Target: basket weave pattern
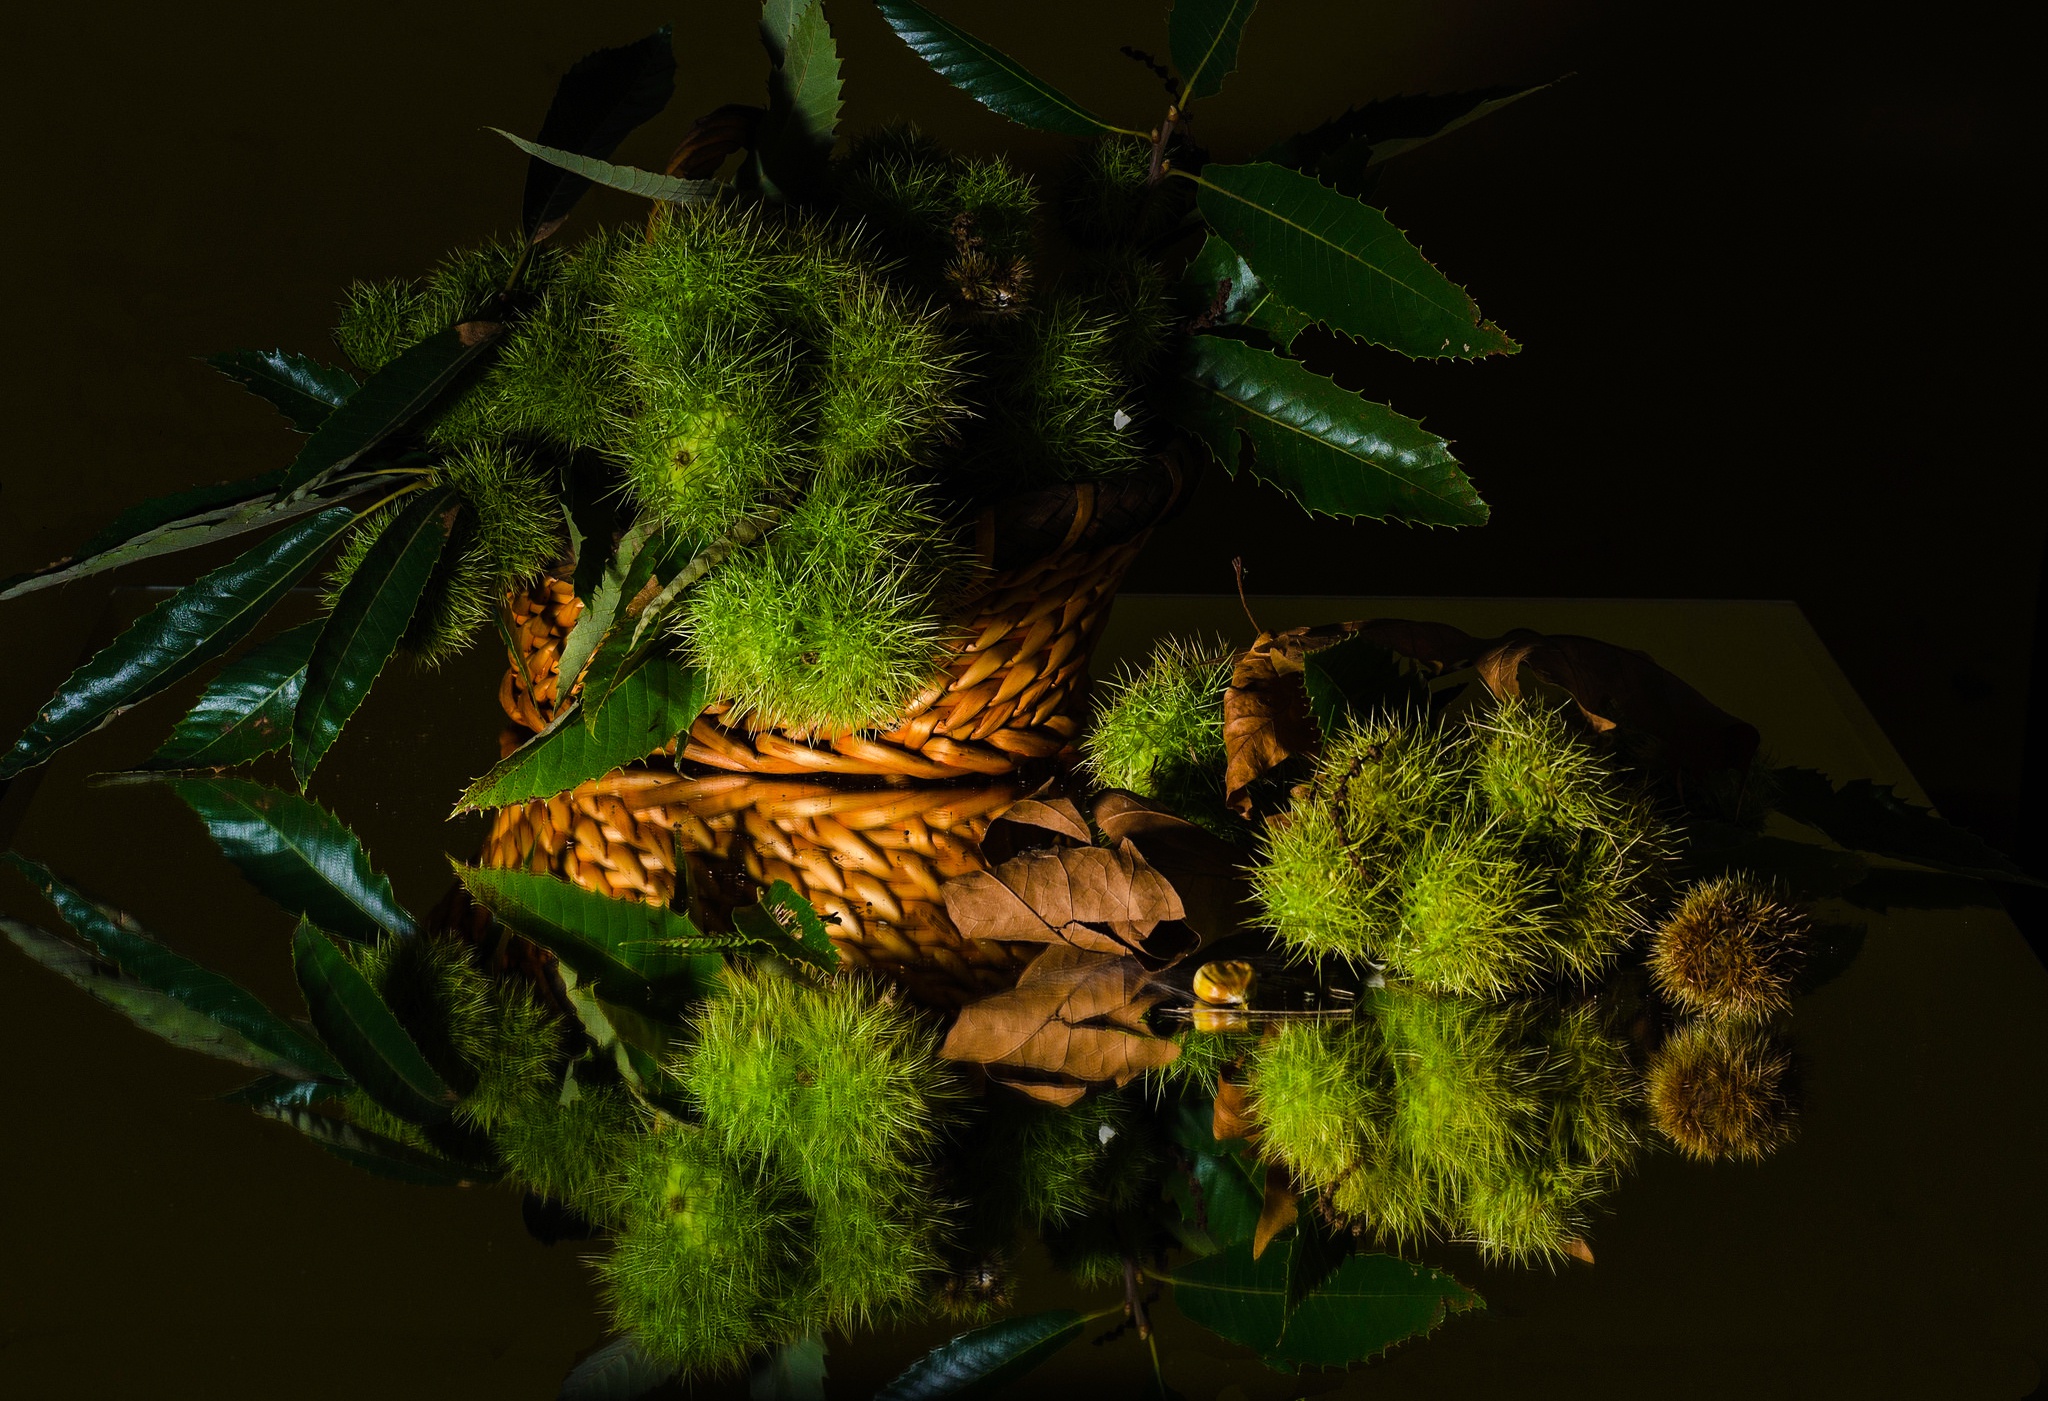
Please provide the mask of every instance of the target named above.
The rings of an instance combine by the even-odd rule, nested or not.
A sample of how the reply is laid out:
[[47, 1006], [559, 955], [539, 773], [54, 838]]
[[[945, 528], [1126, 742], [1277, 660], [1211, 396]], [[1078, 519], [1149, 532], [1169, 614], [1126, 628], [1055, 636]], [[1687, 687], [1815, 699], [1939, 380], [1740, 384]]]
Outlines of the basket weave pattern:
[[[1078, 731], [1087, 663], [1121, 578], [1147, 539], [1142, 534], [1106, 548], [1056, 553], [993, 577], [961, 619], [957, 649], [891, 730], [878, 734], [808, 732], [782, 727], [760, 712], [732, 718], [727, 702], [714, 703], [683, 738], [678, 757], [730, 772], [778, 775], [821, 774], [947, 780], [1008, 774], [1022, 761], [1053, 758], [1067, 749]], [[500, 705], [516, 723], [532, 731], [544, 730], [563, 701], [559, 664], [562, 646], [582, 607], [568, 581], [551, 576], [508, 600], [514, 632], [523, 649], [530, 694], [517, 666], [510, 667], [500, 687]]]
[[693, 778], [645, 768], [622, 770], [550, 799], [498, 810], [484, 848], [485, 866], [556, 874], [598, 894], [667, 906], [676, 896], [680, 865], [688, 865], [688, 889], [715, 921], [777, 879], [788, 881], [827, 919], [844, 962], [897, 980], [925, 1005], [953, 1007], [1008, 986], [1038, 946], [963, 939], [946, 914], [940, 887], [946, 878], [986, 869], [980, 844], [991, 818], [1019, 796], [1013, 784], [862, 788], [725, 774]]

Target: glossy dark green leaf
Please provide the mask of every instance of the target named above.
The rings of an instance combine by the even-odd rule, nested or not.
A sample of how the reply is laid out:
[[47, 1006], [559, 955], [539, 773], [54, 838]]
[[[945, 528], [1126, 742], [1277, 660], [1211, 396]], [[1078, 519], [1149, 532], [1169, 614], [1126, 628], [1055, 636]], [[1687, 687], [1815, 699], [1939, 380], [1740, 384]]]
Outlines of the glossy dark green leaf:
[[[633, 596], [625, 592], [629, 577], [637, 573], [643, 585], [650, 566], [641, 561], [659, 527], [650, 518], [628, 527], [588, 586], [578, 588], [584, 607], [564, 640], [558, 664], [563, 696], [578, 678]], [[579, 579], [585, 578], [587, 558], [579, 553], [576, 571]], [[593, 546], [590, 555], [594, 558], [598, 552]]]
[[1318, 729], [1327, 742], [1349, 721], [1384, 714], [1420, 713], [1428, 702], [1428, 685], [1416, 664], [1366, 637], [1353, 637], [1305, 656], [1303, 666], [1303, 680]]
[[1338, 332], [1415, 357], [1471, 357], [1515, 351], [1519, 346], [1482, 316], [1471, 296], [1436, 269], [1381, 212], [1302, 174], [1269, 162], [1240, 165], [1208, 165], [1197, 178], [1199, 211], [1215, 231], [1239, 251], [1258, 277], [1289, 305]]
[[632, 1336], [615, 1338], [582, 1358], [566, 1376], [558, 1389], [557, 1401], [634, 1401], [665, 1385], [678, 1370], [649, 1356]]
[[25, 952], [168, 1041], [256, 1068], [298, 1077], [343, 1078], [341, 1070], [319, 1044], [236, 984], [154, 941], [127, 917], [85, 898], [37, 863], [10, 851], [4, 855], [54, 907], [84, 948], [39, 931], [42, 940], [33, 949], [10, 925], [10, 934]]
[[925, 1355], [875, 1394], [875, 1401], [936, 1401], [940, 1398], [971, 1398], [989, 1395], [1039, 1365], [1082, 1334], [1087, 1322], [1082, 1314], [1063, 1309], [1008, 1319], [963, 1333]]
[[588, 729], [573, 715], [525, 743], [473, 784], [458, 803], [457, 811], [496, 807], [554, 795], [647, 756], [690, 727], [710, 699], [704, 674], [667, 656], [657, 654], [632, 671], [609, 696], [598, 713], [596, 728]]
[[352, 1079], [379, 1105], [411, 1123], [430, 1124], [448, 1120], [457, 1098], [431, 1065], [370, 982], [327, 935], [303, 919], [292, 937], [293, 968], [319, 1035]]
[[359, 386], [355, 378], [345, 370], [327, 366], [302, 355], [281, 350], [260, 351], [236, 350], [206, 356], [206, 363], [276, 407], [301, 432], [315, 431]]
[[1227, 1339], [1257, 1350], [1269, 1365], [1285, 1371], [1304, 1366], [1343, 1366], [1377, 1357], [1398, 1342], [1434, 1331], [1450, 1314], [1480, 1306], [1478, 1297], [1446, 1274], [1381, 1254], [1352, 1256], [1334, 1270], [1294, 1308], [1288, 1306], [1289, 1280], [1296, 1240], [1275, 1241], [1256, 1261], [1248, 1240], [1218, 1254], [1193, 1261], [1173, 1272], [1174, 1303], [1186, 1317]]
[[284, 474], [276, 495], [285, 499], [352, 465], [432, 408], [458, 380], [480, 365], [501, 343], [505, 325], [494, 319], [472, 319], [447, 328], [412, 345], [375, 373], [320, 425]]
[[588, 609], [613, 557], [614, 537], [619, 533], [621, 504], [610, 471], [588, 454], [576, 458], [563, 473], [562, 499], [573, 544], [575, 562], [572, 580], [577, 596]]
[[1233, 476], [1239, 460], [1239, 433], [1250, 441], [1254, 476], [1288, 493], [1309, 511], [1429, 525], [1483, 524], [1489, 513], [1443, 440], [1387, 406], [1363, 399], [1294, 361], [1257, 346], [1213, 336], [1190, 337], [1182, 367], [1183, 393], [1167, 407], [1180, 424], [1200, 437]]
[[[579, 60], [561, 79], [538, 134], [538, 143], [588, 158], [605, 159], [629, 133], [664, 110], [673, 95], [675, 66], [669, 26], [664, 26], [651, 35], [632, 44], [595, 51]], [[522, 226], [532, 242], [545, 240], [558, 228], [589, 185], [588, 179], [553, 162], [536, 159], [529, 163], [522, 201]]]
[[321, 626], [312, 621], [281, 632], [224, 667], [146, 765], [153, 769], [227, 768], [246, 763], [289, 742], [293, 713], [303, 682], [306, 664]]
[[996, 113], [1025, 126], [1071, 136], [1086, 137], [1114, 134], [1140, 135], [1105, 122], [1016, 63], [1013, 59], [942, 19], [912, 0], [878, 0], [878, 8], [900, 39], [958, 89]]
[[1169, 44], [1173, 62], [1182, 82], [1181, 105], [1216, 94], [1235, 65], [1243, 28], [1257, 0], [1174, 0], [1169, 17]]
[[277, 1074], [267, 1074], [258, 1079], [220, 1096], [220, 1101], [255, 1108], [294, 1109], [307, 1108], [346, 1097], [352, 1087], [346, 1080], [305, 1080]]
[[769, 102], [758, 132], [755, 155], [761, 191], [773, 198], [799, 199], [808, 197], [824, 185], [827, 165], [836, 139], [842, 103], [841, 65], [822, 0], [765, 0], [759, 29], [770, 57]]
[[1264, 1170], [1241, 1142], [1220, 1142], [1213, 1136], [1214, 1101], [1206, 1098], [1175, 1103], [1164, 1123], [1186, 1166], [1168, 1177], [1168, 1192], [1181, 1213], [1176, 1232], [1185, 1248], [1204, 1255], [1251, 1239], [1264, 1204]]
[[1372, 168], [1448, 134], [1549, 86], [1545, 84], [1523, 89], [1504, 87], [1441, 95], [1413, 94], [1378, 100], [1350, 110], [1310, 130], [1277, 142], [1259, 158], [1313, 174], [1323, 183], [1351, 195], [1362, 195]]
[[1826, 775], [1810, 769], [1782, 768], [1771, 771], [1778, 791], [1775, 806], [1781, 813], [1820, 831], [1844, 847], [1968, 876], [2030, 884], [2040, 884], [2010, 859], [1970, 833], [1942, 819], [1932, 809], [1901, 798], [1893, 787], [1858, 778], [1837, 787]]
[[301, 788], [368, 693], [404, 635], [448, 539], [461, 500], [449, 488], [420, 492], [378, 536], [335, 602], [312, 650], [293, 723], [292, 765]]
[[[704, 573], [694, 540], [666, 530], [658, 530], [626, 566], [616, 609], [595, 642], [582, 676], [581, 720], [594, 734], [603, 711], [617, 687], [649, 656], [659, 627], [680, 589]], [[654, 586], [653, 596], [643, 598], [650, 585]]]
[[793, 943], [800, 952], [790, 955], [828, 972], [838, 968], [841, 958], [838, 948], [831, 940], [829, 927], [808, 899], [786, 880], [777, 879], [771, 883], [757, 906], [773, 919], [786, 940]]
[[637, 1009], [683, 1003], [705, 992], [718, 978], [723, 962], [717, 955], [690, 951], [689, 946], [707, 939], [694, 923], [676, 912], [631, 899], [615, 899], [592, 893], [553, 875], [455, 865], [456, 874], [470, 895], [510, 928], [548, 949], [606, 1000]]
[[701, 204], [714, 200], [724, 187], [716, 180], [689, 180], [615, 164], [536, 143], [497, 128], [489, 128], [509, 141], [534, 159], [557, 166], [591, 183], [602, 185], [652, 200], [680, 204]]
[[496, 1180], [497, 1175], [398, 1141], [318, 1110], [288, 1103], [276, 1104], [257, 1102], [249, 1106], [261, 1117], [288, 1125], [350, 1165], [383, 1177], [419, 1186], [464, 1186]]
[[1290, 349], [1296, 337], [1311, 324], [1307, 317], [1275, 296], [1226, 241], [1210, 233], [1183, 273], [1181, 285], [1184, 313], [1205, 327], [1244, 326], [1263, 333], [1283, 349]]
[[0, 763], [0, 779], [42, 763], [62, 747], [98, 728], [119, 713], [232, 648], [320, 557], [348, 525], [352, 514], [345, 508], [332, 508], [282, 531], [153, 608], [67, 679]]
[[416, 922], [395, 898], [388, 879], [372, 869], [366, 852], [350, 830], [319, 804], [302, 796], [248, 780], [223, 778], [169, 780], [170, 785], [201, 819], [222, 850], [252, 884], [275, 903], [333, 933], [358, 942], [373, 942], [385, 932], [402, 936], [416, 933]]
[[175, 493], [129, 508], [73, 554], [40, 570], [14, 576], [0, 584], [0, 601], [145, 560], [206, 545], [258, 529], [281, 524], [372, 490], [389, 490], [392, 478], [378, 475], [330, 485], [320, 493], [280, 502], [273, 499], [284, 475], [282, 470], [251, 479]]

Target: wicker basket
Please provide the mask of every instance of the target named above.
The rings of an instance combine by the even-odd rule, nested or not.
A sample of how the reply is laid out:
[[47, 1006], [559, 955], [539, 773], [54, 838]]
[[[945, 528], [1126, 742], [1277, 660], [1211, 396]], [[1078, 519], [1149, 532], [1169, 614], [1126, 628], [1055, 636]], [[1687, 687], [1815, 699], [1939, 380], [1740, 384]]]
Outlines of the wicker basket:
[[[1013, 784], [864, 787], [725, 774], [689, 778], [666, 770], [634, 767], [545, 800], [498, 810], [482, 855], [485, 866], [556, 874], [598, 893], [665, 906], [674, 902], [679, 883], [715, 924], [776, 879], [789, 881], [830, 923], [844, 962], [899, 981], [923, 1004], [951, 1009], [1010, 985], [1039, 945], [964, 940], [946, 914], [939, 886], [948, 877], [986, 868], [980, 845], [990, 820], [1019, 796]], [[533, 951], [515, 957], [533, 971]]]
[[[1144, 471], [1109, 482], [1074, 484], [1013, 497], [983, 512], [976, 524], [982, 575], [955, 618], [953, 651], [938, 674], [887, 732], [826, 733], [788, 728], [759, 713], [733, 718], [727, 702], [714, 703], [682, 738], [676, 757], [728, 772], [956, 781], [1009, 774], [1022, 762], [1055, 758], [1068, 752], [1081, 724], [1088, 661], [1121, 578], [1157, 524], [1183, 499], [1186, 479], [1179, 453], [1170, 451]], [[582, 609], [567, 581], [552, 577], [507, 599], [515, 635], [524, 651], [524, 679], [516, 662], [501, 681], [500, 703], [514, 722], [533, 732], [545, 728], [565, 696], [558, 666], [563, 640]]]

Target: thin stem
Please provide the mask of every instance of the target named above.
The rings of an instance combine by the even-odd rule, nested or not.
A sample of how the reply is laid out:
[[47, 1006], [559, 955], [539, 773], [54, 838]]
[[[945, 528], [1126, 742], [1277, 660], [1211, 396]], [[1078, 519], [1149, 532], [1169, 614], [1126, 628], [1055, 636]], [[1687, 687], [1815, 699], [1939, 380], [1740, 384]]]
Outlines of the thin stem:
[[371, 505], [362, 509], [357, 512], [356, 519], [361, 520], [394, 501], [404, 496], [422, 490], [425, 484], [416, 482], [403, 487], [387, 495]]

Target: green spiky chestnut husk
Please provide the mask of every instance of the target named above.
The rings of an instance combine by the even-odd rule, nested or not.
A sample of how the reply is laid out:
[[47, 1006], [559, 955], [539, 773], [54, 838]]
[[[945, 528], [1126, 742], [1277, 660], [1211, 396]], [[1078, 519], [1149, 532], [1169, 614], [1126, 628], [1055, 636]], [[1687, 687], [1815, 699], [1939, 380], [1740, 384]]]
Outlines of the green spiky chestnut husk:
[[850, 1195], [868, 1181], [895, 1182], [927, 1160], [954, 1087], [939, 1059], [932, 1027], [900, 996], [852, 976], [813, 985], [770, 968], [735, 968], [705, 1003], [692, 1024], [692, 1043], [672, 1067], [720, 1149], [738, 1160], [787, 1173], [811, 1200], [822, 1203]]
[[1222, 803], [1225, 760], [1223, 694], [1229, 683], [1234, 659], [1230, 648], [1219, 640], [1166, 638], [1157, 644], [1143, 666], [1120, 673], [1108, 686], [1082, 742], [1085, 764], [1101, 785], [1124, 789], [1161, 803], [1190, 820], [1231, 830]]
[[536, 439], [572, 452], [611, 444], [623, 415], [625, 389], [615, 348], [598, 327], [599, 312], [609, 291], [611, 264], [638, 241], [632, 231], [619, 229], [600, 232], [557, 258], [538, 258], [527, 280], [539, 289], [478, 389], [491, 400], [492, 418], [506, 432]]
[[1332, 1212], [1380, 1241], [1408, 1246], [1433, 1236], [1468, 1241], [1489, 1258], [1516, 1261], [1559, 1258], [1582, 1235], [1591, 1204], [1614, 1183], [1636, 1142], [1628, 1105], [1633, 1076], [1619, 1042], [1607, 1037], [1589, 1012], [1494, 1008], [1471, 1000], [1387, 987], [1363, 1000], [1358, 1022], [1293, 1024], [1262, 1040], [1247, 1060], [1247, 1087], [1263, 1150], [1286, 1164], [1298, 1179], [1322, 1192]]
[[1183, 181], [1171, 179], [1149, 184], [1153, 144], [1139, 137], [1111, 136], [1080, 145], [1061, 180], [1057, 206], [1061, 223], [1074, 242], [1086, 248], [1127, 247], [1157, 240], [1179, 225], [1189, 203]]
[[805, 462], [789, 412], [795, 401], [794, 370], [786, 353], [777, 348], [748, 349], [737, 343], [714, 338], [694, 362], [665, 368], [642, 366], [628, 373], [634, 410], [616, 432], [629, 487], [642, 512], [672, 528], [709, 542], [724, 536], [797, 480]]
[[739, 713], [758, 712], [792, 728], [834, 733], [886, 727], [922, 689], [944, 656], [948, 640], [945, 616], [953, 588], [965, 572], [966, 556], [924, 489], [896, 473], [845, 473], [823, 475], [761, 544], [734, 554], [688, 593], [679, 628], [692, 661], [704, 670], [715, 694], [733, 699]]
[[953, 184], [957, 166], [951, 154], [907, 122], [880, 127], [854, 140], [847, 158], [835, 167], [840, 206], [871, 229], [896, 260], [900, 278], [926, 290], [936, 289], [942, 269], [956, 249], [951, 225], [955, 212]]
[[922, 458], [951, 435], [953, 421], [959, 414], [960, 357], [937, 314], [915, 304], [877, 278], [862, 275], [845, 287], [825, 325], [818, 356], [814, 440], [818, 459], [827, 469], [871, 464], [888, 465]]
[[1735, 873], [1694, 883], [1652, 938], [1649, 966], [1654, 985], [1665, 998], [1686, 1012], [1735, 1021], [1758, 1021], [1789, 1008], [1792, 979], [1804, 960], [1810, 925], [1805, 913], [1766, 882], [1745, 874]]
[[[401, 649], [421, 666], [436, 667], [463, 650], [493, 616], [509, 586], [529, 582], [561, 555], [567, 539], [560, 507], [547, 473], [524, 452], [510, 446], [473, 444], [447, 455], [436, 466], [439, 481], [455, 490], [465, 503], [401, 641]], [[330, 610], [382, 532], [396, 516], [395, 507], [387, 507], [359, 521], [344, 542], [325, 579], [324, 600]]]
[[357, 368], [368, 374], [378, 372], [411, 343], [409, 328], [412, 307], [418, 292], [407, 282], [392, 280], [356, 282], [347, 289], [333, 337], [338, 348]]
[[1034, 478], [1073, 480], [1130, 470], [1144, 459], [1145, 439], [1135, 390], [1119, 361], [1116, 324], [1085, 298], [1066, 294], [1005, 321], [991, 351], [995, 393], [990, 429], [983, 437], [983, 453], [990, 468]]
[[1647, 1074], [1646, 1093], [1652, 1124], [1687, 1156], [1697, 1159], [1762, 1159], [1797, 1135], [1797, 1105], [1793, 1057], [1780, 1040], [1761, 1028], [1699, 1019], [1676, 1028], [1652, 1057]]
[[648, 1355], [693, 1376], [732, 1374], [757, 1349], [794, 1338], [803, 1332], [802, 1208], [790, 1184], [760, 1175], [720, 1153], [708, 1130], [671, 1122], [632, 1143], [615, 1182], [609, 1219], [616, 1223], [612, 1249], [595, 1264], [616, 1329], [633, 1336]]

